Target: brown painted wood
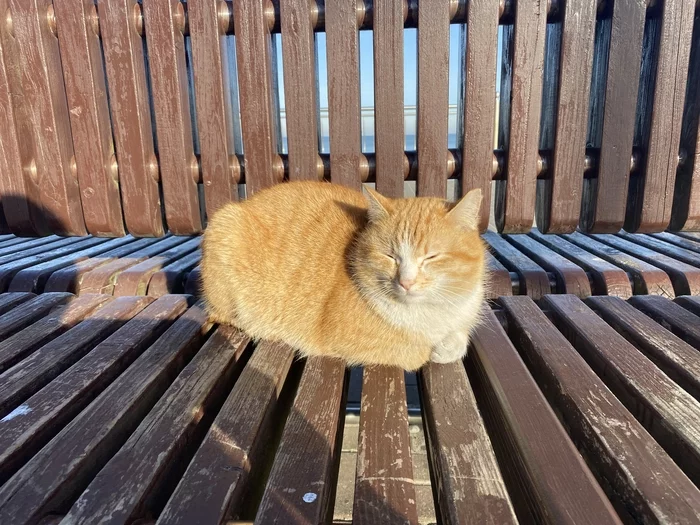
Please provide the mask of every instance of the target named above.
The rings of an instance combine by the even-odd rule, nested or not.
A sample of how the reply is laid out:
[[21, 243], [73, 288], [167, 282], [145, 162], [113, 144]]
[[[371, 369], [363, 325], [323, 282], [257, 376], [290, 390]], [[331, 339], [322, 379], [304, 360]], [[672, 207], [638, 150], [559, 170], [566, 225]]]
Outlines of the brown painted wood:
[[421, 399], [425, 416], [428, 450], [436, 485], [438, 489], [436, 510], [443, 524], [473, 523], [516, 524], [517, 520], [489, 438], [462, 362], [446, 365], [430, 364], [422, 369], [420, 376]]
[[349, 0], [341, 2], [328, 2], [325, 12], [327, 59], [331, 177], [332, 182], [359, 189], [360, 185], [360, 168], [363, 157], [361, 153], [360, 87], [358, 75], [359, 67], [359, 49], [357, 0]]
[[375, 135], [376, 165], [376, 186], [378, 191], [387, 196], [397, 198], [404, 196], [404, 113], [403, 38], [404, 2], [378, 2], [373, 5], [374, 79]]
[[338, 438], [342, 435], [342, 420], [344, 416], [344, 395], [346, 388], [346, 376], [345, 365], [342, 361], [317, 357], [312, 357], [307, 360], [298, 389], [274, 462], [255, 520], [258, 525], [276, 524], [283, 525], [330, 522], [332, 517], [332, 506], [340, 455], [340, 443]]
[[488, 283], [486, 289], [489, 298], [495, 298], [504, 295], [512, 295], [513, 291], [510, 273], [490, 252], [486, 252], [486, 256], [488, 271]]
[[576, 297], [564, 295], [550, 295], [543, 300], [555, 317], [559, 328], [607, 386], [635, 416], [692, 480], [697, 484], [700, 474], [700, 404], [658, 368], [647, 358]]
[[115, 296], [145, 295], [148, 289], [150, 280], [153, 275], [164, 267], [186, 255], [197, 250], [200, 245], [201, 237], [196, 237], [186, 241], [179, 245], [128, 268], [123, 271], [118, 275], [113, 292]]
[[[651, 250], [678, 260], [695, 267], [700, 267], [700, 252], [680, 247], [665, 240], [656, 238], [650, 235], [635, 234], [631, 234], [621, 231], [618, 236], [626, 240], [640, 245]], [[697, 246], [700, 248], [700, 244]]]
[[202, 250], [198, 249], [166, 266], [152, 275], [148, 284], [147, 296], [158, 297], [168, 294], [179, 293], [185, 293], [184, 284], [187, 276], [192, 269], [200, 263]]
[[700, 253], [700, 241], [690, 239], [668, 232], [661, 232], [659, 233], [650, 234], [650, 237], [661, 240], [688, 250]]
[[557, 282], [557, 293], [566, 293], [576, 295], [582, 298], [590, 296], [592, 292], [588, 276], [582, 268], [527, 235], [521, 234], [505, 236], [506, 240], [528, 256], [545, 270], [554, 274]]
[[185, 293], [192, 295], [197, 297], [201, 295], [201, 267], [202, 266], [198, 265], [188, 274], [185, 285]]
[[700, 297], [692, 296], [682, 296], [675, 299], [673, 301], [682, 306], [689, 311], [695, 315], [700, 317]]
[[674, 288], [668, 275], [664, 271], [657, 267], [616, 248], [598, 241], [597, 238], [590, 237], [577, 232], [576, 233], [564, 235], [564, 239], [600, 258], [623, 269], [632, 276], [632, 286], [635, 294], [652, 294], [670, 297], [675, 297]]
[[111, 334], [148, 304], [153, 298], [127, 297], [105, 303], [92, 312], [83, 322], [42, 347], [16, 365], [0, 375], [0, 416], [4, 416], [89, 352], [92, 347]]
[[22, 304], [35, 297], [35, 295], [31, 293], [21, 292], [15, 293], [8, 293], [0, 294], [0, 315], [4, 314], [16, 307]]
[[284, 63], [284, 83], [288, 154], [288, 176], [291, 181], [308, 179], [317, 180], [318, 143], [315, 56], [311, 9], [308, 0], [280, 0], [280, 22], [282, 37], [282, 56]]
[[[201, 169], [204, 188], [207, 215], [211, 217], [221, 207], [229, 202], [238, 200], [238, 185], [235, 176], [240, 174], [240, 167], [235, 156], [233, 132], [233, 118], [230, 91], [230, 77], [225, 32], [220, 23], [219, 14], [223, 8], [222, 3], [206, 0], [191, 0], [187, 2], [193, 61], [194, 90], [197, 118], [197, 126], [201, 155]], [[238, 173], [231, 169], [232, 161]], [[227, 15], [230, 8], [226, 7]]]
[[12, 24], [16, 55], [15, 65], [20, 69], [19, 74], [10, 76], [10, 89], [22, 110], [15, 115], [20, 149], [27, 148], [23, 168], [30, 170], [39, 188], [39, 200], [33, 204], [44, 207], [48, 227], [54, 233], [65, 235], [83, 235], [87, 234], [81, 204], [79, 183], [73, 168], [74, 156], [68, 106], [66, 98], [58, 41], [49, 26], [47, 12], [52, 0], [8, 0], [12, 13]]
[[[361, 408], [355, 489], [352, 519], [356, 525], [365, 525], [380, 523], [389, 525], [418, 523], [406, 400], [404, 371], [398, 368], [382, 367], [364, 368], [363, 374]], [[397, 463], [396, 458], [402, 458]]]
[[649, 134], [644, 170], [640, 177], [633, 178], [630, 187], [630, 201], [624, 228], [628, 231], [652, 232], [665, 230], [670, 223], [679, 147], [683, 108], [683, 102], [685, 97], [694, 13], [694, 5], [690, 2], [665, 2], [662, 8], [658, 65], [657, 65]]
[[[81, 321], [96, 308], [98, 308], [111, 299], [107, 296], [92, 294], [72, 300], [64, 306], [56, 308], [23, 330], [3, 339], [0, 343], [0, 374], [47, 343], [71, 328]], [[20, 294], [2, 294], [6, 295], [22, 295]]]
[[[621, 517], [627, 521], [652, 523], [656, 522], [693, 523], [700, 519], [700, 492], [663, 450], [618, 400], [529, 297], [511, 297], [502, 299], [501, 303], [507, 311], [509, 331], [525, 362], [595, 474], [610, 499], [615, 502]], [[605, 297], [615, 302], [625, 304], [621, 298]]]
[[124, 218], [128, 231], [135, 236], [162, 236], [165, 231], [160, 203], [158, 163], [154, 152], [153, 135], [144, 61], [142, 38], [137, 30], [139, 22], [139, 10], [131, 0], [101, 0], [98, 9], [108, 87], [113, 130], [118, 166]]
[[[0, 480], [5, 481], [81, 411], [145, 350], [188, 308], [187, 298], [182, 296], [170, 296], [156, 301], [137, 314], [129, 322], [99, 344], [78, 362], [61, 374], [58, 380], [52, 382], [22, 403], [22, 414], [4, 422], [2, 436], [0, 440]], [[89, 296], [77, 299], [67, 308], [72, 308], [79, 304], [86, 305], [89, 297], [94, 305], [105, 301], [106, 296]]]
[[631, 304], [653, 318], [663, 326], [669, 329], [679, 337], [696, 348], [700, 350], [700, 316], [694, 314], [680, 305], [661, 297], [644, 296], [629, 299]]
[[[0, 265], [4, 265], [10, 262], [30, 256], [44, 254], [48, 252], [54, 253], [55, 251], [78, 243], [82, 243], [79, 245], [84, 245], [87, 239], [79, 237], [67, 237], [63, 238], [56, 236], [48, 236], [49, 242], [36, 244], [32, 243], [29, 247], [16, 249], [11, 249], [8, 251], [4, 251], [0, 257]], [[87, 244], [97, 242], [88, 240]]]
[[628, 303], [618, 298], [606, 297], [593, 297], [585, 303], [593, 309], [609, 324], [619, 333], [638, 348], [673, 380], [681, 386], [695, 398], [700, 400], [700, 354], [691, 346], [668, 330], [658, 324]]
[[240, 331], [221, 326], [179, 375], [124, 445], [95, 478], [67, 514], [65, 522], [75, 525], [82, 524], [128, 522], [155, 512], [151, 503], [171, 481], [170, 476], [179, 476], [184, 466], [179, 463], [186, 460], [186, 449], [205, 433], [208, 421], [214, 416], [202, 417], [223, 401], [226, 387], [239, 375], [245, 361], [241, 359], [249, 341]]
[[250, 479], [257, 473], [258, 465], [270, 451], [265, 449], [268, 433], [275, 422], [271, 418], [295, 353], [290, 347], [263, 341], [256, 349], [214, 421], [210, 429], [158, 520], [162, 524], [218, 523], [237, 515], [244, 501]]
[[[496, 186], [495, 205], [495, 218], [499, 231], [507, 233], [524, 233], [530, 230], [535, 216], [536, 181], [538, 154], [539, 123], [542, 95], [542, 73], [544, 65], [544, 50], [546, 23], [546, 2], [538, 0], [518, 5], [515, 17], [514, 26], [512, 62], [512, 84], [510, 102], [510, 115], [508, 140], [507, 181], [499, 181]], [[501, 104], [509, 104], [506, 99]]]
[[585, 154], [588, 115], [590, 102], [589, 95], [594, 48], [594, 34], [596, 19], [597, 3], [585, 0], [569, 1], [564, 3], [561, 36], [561, 46], [556, 113], [556, 128], [550, 177], [540, 186], [537, 202], [537, 226], [544, 233], [574, 232], [579, 222], [581, 206], [581, 190], [583, 183], [583, 161]]
[[178, 0], [143, 0], [145, 27], [148, 37], [149, 65], [152, 93], [152, 101], [156, 125], [160, 172], [168, 229], [175, 234], [185, 235], [202, 232], [203, 227], [198, 191], [199, 169], [197, 160], [194, 154], [185, 54], [184, 32], [185, 28], [185, 6]]
[[0, 338], [6, 338], [19, 331], [22, 330], [49, 312], [54, 307], [68, 303], [74, 297], [70, 294], [64, 293], [52, 293], [38, 296], [16, 307], [9, 312], [0, 317]]
[[642, 42], [645, 22], [646, 4], [638, 0], [618, 0], [612, 4], [612, 18], [604, 102], [601, 145], [597, 179], [584, 179], [581, 215], [581, 229], [597, 233], [614, 233], [620, 230], [624, 222], [629, 183], [630, 159], [632, 152], [642, 50]]
[[510, 495], [521, 523], [620, 523], [614, 510], [553, 412], [490, 308], [483, 308], [484, 321], [473, 334], [472, 349], [468, 355], [467, 368], [489, 430]]
[[418, 171], [417, 176], [417, 195], [445, 198], [447, 194], [447, 164], [446, 149], [448, 142], [448, 101], [450, 0], [424, 0], [418, 9], [418, 65], [417, 150]]
[[269, 28], [265, 14], [266, 0], [233, 0], [233, 15], [236, 39], [236, 48], [242, 133], [245, 158], [246, 191], [248, 196], [279, 181], [273, 168], [273, 156], [276, 155], [275, 134], [273, 125], [271, 104], [272, 98], [271, 59]]
[[57, 29], [60, 35], [60, 54], [69, 112], [81, 202], [87, 231], [94, 235], [120, 236], [125, 234], [118, 175], [115, 163], [111, 124], [106, 91], [105, 74], [98, 30], [96, 4], [90, 0], [70, 0], [54, 3], [54, 9]]
[[[63, 239], [59, 237], [53, 235], [34, 239], [22, 238], [15, 238], [21, 243], [11, 244], [3, 243], [2, 247], [0, 247], [0, 257], [8, 255], [23, 253], [29, 250], [40, 246], [44, 246]], [[72, 238], [63, 238], [64, 241]], [[79, 239], [74, 238], [74, 242]], [[16, 257], [21, 259], [21, 256]]]
[[467, 46], [465, 56], [464, 133], [462, 148], [462, 160], [461, 185], [463, 194], [474, 188], [481, 188], [483, 197], [479, 226], [482, 232], [488, 228], [490, 211], [493, 161], [494, 129], [498, 35], [499, 1], [494, 0], [471, 1], [467, 13]]
[[34, 523], [49, 512], [58, 510], [67, 511], [66, 506], [76, 499], [94, 477], [121, 446], [150, 410], [179, 372], [197, 351], [209, 326], [203, 305], [197, 303], [184, 314], [119, 377], [49, 443], [0, 488], [0, 522], [11, 522], [18, 525]]
[[520, 294], [526, 294], [536, 299], [540, 298], [546, 294], [551, 293], [549, 278], [546, 272], [531, 259], [519, 251], [512, 245], [506, 241], [500, 236], [492, 232], [486, 232], [482, 236], [490, 248], [498, 257], [501, 262], [508, 270], [516, 272], [520, 279]]

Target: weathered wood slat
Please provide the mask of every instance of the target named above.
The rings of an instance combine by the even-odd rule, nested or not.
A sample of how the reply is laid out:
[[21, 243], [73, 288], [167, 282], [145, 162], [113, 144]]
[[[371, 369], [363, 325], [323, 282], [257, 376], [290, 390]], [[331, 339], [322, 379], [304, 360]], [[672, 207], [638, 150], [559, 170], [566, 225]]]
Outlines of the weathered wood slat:
[[598, 524], [619, 522], [614, 510], [530, 375], [525, 365], [490, 309], [484, 308], [484, 321], [474, 333], [467, 365], [478, 399], [486, 403], [482, 409], [511, 498], [521, 522], [582, 523]]
[[650, 235], [650, 237], [668, 242], [682, 248], [700, 253], [700, 242], [685, 238], [678, 235], [667, 232], [661, 232], [659, 233], [655, 233]]
[[518, 523], [488, 435], [463, 365], [459, 362], [447, 365], [430, 364], [422, 369], [420, 376], [421, 399], [425, 416], [428, 450], [437, 487], [437, 511], [443, 523], [450, 524], [485, 522], [499, 524]]
[[78, 181], [81, 189], [80, 196], [87, 231], [95, 235], [119, 236], [125, 233], [117, 168], [113, 156], [114, 148], [108, 103], [106, 93], [105, 74], [96, 17], [96, 4], [90, 0], [70, 0], [54, 3], [54, 9], [57, 29], [60, 34], [60, 53], [69, 111]]
[[[6, 417], [1, 424], [0, 449], [0, 483], [4, 482], [84, 408], [147, 348], [187, 309], [188, 302], [185, 296], [169, 296], [156, 301], [139, 313], [129, 322], [99, 344], [78, 362], [60, 375], [60, 379], [52, 382], [23, 402], [13, 418]], [[66, 310], [64, 316], [70, 314], [79, 320], [78, 305], [94, 308], [109, 298], [95, 295], [76, 299]], [[66, 325], [69, 321], [62, 318], [62, 324]]]
[[563, 295], [551, 295], [543, 299], [555, 316], [558, 326], [577, 350], [617, 397], [635, 416], [695, 483], [700, 480], [700, 404], [658, 368], [647, 358], [576, 297]]
[[551, 293], [549, 278], [546, 272], [531, 259], [519, 251], [512, 245], [496, 234], [492, 232], [486, 232], [482, 236], [490, 248], [499, 256], [500, 260], [509, 270], [517, 273], [520, 279], [520, 294], [526, 294], [536, 299], [540, 298], [546, 294]]
[[200, 346], [204, 335], [210, 326], [203, 306], [197, 303], [184, 314], [118, 378], [5, 484], [0, 489], [0, 523], [10, 522], [17, 525], [35, 523], [50, 511], [64, 513], [101, 469], [127, 439]]
[[363, 370], [362, 392], [355, 492], [352, 519], [357, 525], [383, 524], [390, 525], [418, 524], [406, 400], [404, 371], [398, 368], [382, 367], [368, 367]]
[[294, 403], [291, 410], [255, 520], [258, 525], [276, 524], [287, 525], [310, 523], [326, 523], [332, 520], [332, 498], [334, 494], [340, 451], [338, 436], [344, 414], [345, 364], [339, 360], [311, 357], [306, 362]]
[[158, 523], [172, 525], [198, 523], [203, 525], [216, 524], [237, 515], [244, 500], [250, 478], [257, 473], [257, 464], [263, 460], [262, 455], [270, 452], [265, 447], [270, 426], [276, 423], [271, 418], [295, 352], [290, 348], [279, 344], [263, 342], [255, 349], [251, 358], [217, 416], [209, 431], [159, 518]]
[[35, 297], [35, 295], [31, 293], [23, 292], [17, 292], [15, 293], [10, 293], [0, 294], [0, 315], [4, 314], [11, 310], [17, 306]]
[[689, 311], [695, 315], [700, 317], [700, 297], [694, 296], [682, 296], [675, 299], [673, 301], [682, 306]]
[[201, 257], [201, 250], [198, 249], [166, 266], [152, 275], [148, 285], [147, 295], [154, 297], [159, 297], [167, 294], [180, 293], [184, 293], [184, 283], [187, 275], [192, 268], [199, 264]]
[[75, 244], [80, 243], [79, 246], [83, 246], [86, 244], [91, 245], [98, 241], [82, 238], [84, 237], [70, 237], [62, 238], [55, 236], [49, 236], [49, 242], [36, 244], [32, 243], [30, 247], [21, 247], [16, 250], [10, 248], [0, 255], [0, 265], [5, 265], [10, 262], [34, 255], [44, 255], [48, 253], [52, 255], [56, 254], [69, 253], [71, 249], [61, 251], [60, 249], [68, 247]]
[[185, 293], [192, 295], [197, 297], [201, 295], [201, 266], [197, 265], [187, 276], [185, 286]]
[[[22, 238], [14, 238], [14, 242], [10, 241], [4, 242], [0, 248], [0, 256], [5, 256], [14, 254], [23, 253], [31, 249], [52, 243], [63, 239], [59, 237], [51, 235], [51, 236], [42, 237], [34, 239]], [[67, 240], [71, 238], [65, 238], [62, 240]], [[78, 240], [77, 237], [74, 242]]]
[[630, 234], [623, 231], [616, 234], [620, 237], [626, 240], [643, 246], [651, 250], [678, 260], [695, 267], [700, 267], [700, 253], [684, 248], [648, 235]]
[[62, 293], [52, 293], [38, 296], [26, 302], [0, 317], [0, 338], [6, 338], [19, 331], [25, 328], [55, 307], [66, 303], [73, 299], [72, 294]]
[[[531, 299], [524, 297], [511, 297], [500, 300], [508, 314], [509, 330], [531, 372], [554, 408], [610, 498], [618, 503], [617, 507], [625, 521], [653, 523], [657, 522], [694, 523], [700, 519], [700, 492], [664, 451], [634, 418], [551, 323]], [[606, 298], [624, 304], [620, 298]]]
[[241, 359], [250, 339], [234, 329], [220, 327], [179, 375], [124, 445], [95, 478], [64, 519], [64, 524], [124, 523], [153, 514], [152, 501], [164, 497], [162, 491], [172, 484], [171, 476], [177, 478], [185, 467], [187, 448], [203, 437], [208, 422], [213, 417], [212, 406], [220, 405], [226, 393], [224, 389], [238, 376], [245, 360]]
[[510, 273], [490, 252], [486, 252], [486, 258], [488, 270], [488, 282], [486, 290], [490, 298], [495, 298], [502, 295], [512, 295], [512, 285]]
[[700, 316], [697, 316], [681, 306], [662, 297], [644, 296], [638, 296], [630, 299], [630, 303], [676, 334], [676, 335], [696, 348], [700, 351]]

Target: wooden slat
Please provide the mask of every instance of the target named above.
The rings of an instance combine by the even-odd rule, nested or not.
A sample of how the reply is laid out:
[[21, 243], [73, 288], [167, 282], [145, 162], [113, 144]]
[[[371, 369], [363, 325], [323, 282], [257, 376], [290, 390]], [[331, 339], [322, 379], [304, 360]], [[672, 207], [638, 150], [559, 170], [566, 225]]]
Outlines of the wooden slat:
[[257, 474], [258, 465], [270, 451], [266, 449], [267, 435], [273, 423], [271, 416], [291, 364], [294, 354], [291, 348], [278, 344], [263, 342], [254, 350], [251, 358], [217, 416], [209, 431], [159, 518], [158, 523], [165, 524], [218, 523], [237, 514], [244, 501], [250, 478]]
[[673, 301], [682, 306], [689, 311], [695, 315], [700, 317], [700, 297], [692, 296], [682, 296], [675, 299]]
[[680, 247], [660, 239], [655, 238], [649, 235], [630, 234], [623, 231], [617, 235], [626, 240], [643, 246], [651, 250], [681, 261], [691, 266], [700, 267], [700, 253], [695, 251]]
[[404, 96], [403, 57], [403, 2], [377, 2], [373, 7], [374, 77], [375, 137], [376, 163], [376, 189], [386, 196], [397, 198], [404, 196]]
[[143, 52], [143, 41], [137, 30], [137, 10], [132, 0], [101, 0], [99, 6], [100, 27], [109, 92], [109, 99], [122, 198], [124, 217], [128, 231], [135, 236], [160, 236], [164, 234], [158, 183], [158, 165], [154, 150], [153, 137]]
[[545, 233], [575, 231], [579, 221], [581, 206], [581, 190], [583, 182], [583, 162], [585, 155], [589, 96], [593, 58], [597, 3], [584, 0], [569, 0], [564, 5], [561, 35], [561, 46], [556, 113], [556, 128], [550, 177], [539, 188], [540, 194], [537, 200], [537, 227]]
[[4, 314], [21, 304], [26, 302], [36, 296], [33, 293], [19, 292], [16, 293], [10, 293], [0, 294], [0, 315]]
[[[2, 256], [20, 253], [44, 245], [61, 240], [62, 238], [52, 235], [50, 236], [42, 237], [34, 239], [20, 238], [15, 238], [21, 243], [11, 244], [4, 243], [0, 248], [0, 257]], [[63, 238], [65, 240], [71, 238]]]
[[483, 197], [479, 225], [481, 232], [486, 231], [489, 223], [493, 163], [494, 123], [496, 92], [496, 78], [498, 39], [499, 2], [495, 0], [470, 2], [467, 14], [467, 45], [465, 57], [464, 130], [464, 136], [462, 148], [462, 162], [461, 185], [463, 194], [474, 188], [481, 188]]
[[[168, 328], [173, 321], [187, 309], [187, 298], [180, 296], [171, 296], [161, 299], [148, 306], [128, 323], [99, 344], [77, 363], [61, 374], [60, 379], [52, 382], [24, 402], [14, 417], [5, 419], [0, 441], [0, 482], [4, 482], [55, 435], [67, 423], [84, 408]], [[78, 298], [70, 307], [81, 303], [86, 304], [86, 298]], [[104, 302], [106, 296], [92, 296], [93, 304], [98, 297]]]
[[[189, 0], [187, 4], [192, 48], [194, 86], [198, 134], [201, 154], [201, 168], [204, 187], [207, 215], [211, 217], [222, 206], [228, 202], [238, 200], [238, 184], [234, 175], [240, 175], [238, 161], [234, 160], [233, 119], [230, 91], [230, 80], [225, 30], [220, 23], [219, 14], [223, 7], [221, 3], [205, 0]], [[229, 165], [233, 162], [239, 173], [234, 173]]]
[[513, 41], [512, 86], [510, 101], [504, 100], [502, 104], [510, 104], [510, 115], [508, 141], [507, 181], [499, 182], [496, 187], [495, 206], [496, 223], [499, 230], [508, 233], [524, 233], [530, 230], [535, 215], [536, 181], [538, 153], [539, 124], [542, 94], [542, 73], [544, 65], [544, 50], [546, 23], [546, 2], [526, 2], [518, 5], [515, 16]]
[[363, 377], [355, 493], [352, 518], [353, 524], [366, 525], [381, 523], [388, 525], [418, 524], [418, 520], [410, 443], [404, 374], [402, 369], [388, 367], [364, 368]]
[[65, 253], [75, 249], [69, 247], [73, 245], [81, 246], [90, 245], [99, 242], [92, 239], [87, 239], [79, 237], [70, 237], [62, 238], [55, 236], [49, 236], [50, 242], [37, 245], [33, 244], [30, 247], [16, 250], [10, 250], [0, 256], [0, 265], [5, 265], [10, 262], [34, 255], [53, 255], [56, 253]]
[[209, 418], [201, 417], [224, 399], [225, 389], [240, 372], [243, 362], [241, 357], [248, 344], [249, 339], [235, 329], [219, 328], [177, 378], [120, 450], [96, 477], [72, 507], [65, 520], [73, 525], [112, 522], [126, 523], [154, 512], [152, 502], [170, 482], [169, 477], [179, 475], [184, 465], [180, 465], [188, 445], [202, 438]]
[[266, 0], [233, 0], [234, 19], [241, 119], [241, 130], [245, 155], [246, 192], [248, 196], [279, 181], [273, 168], [273, 157], [276, 153], [275, 134], [273, 125], [271, 104], [272, 94], [270, 37], [268, 24], [265, 14]]
[[608, 323], [639, 349], [671, 378], [697, 399], [700, 400], [700, 355], [695, 349], [668, 330], [653, 321], [630, 304], [618, 298], [610, 297], [594, 297], [585, 302], [593, 309]]
[[332, 504], [340, 455], [339, 430], [344, 412], [345, 364], [338, 360], [311, 357], [307, 360], [292, 409], [286, 423], [285, 428], [255, 521], [259, 525], [275, 524], [286, 525], [331, 522]]
[[86, 235], [86, 231], [81, 204], [78, 180], [72, 165], [74, 153], [71, 135], [68, 104], [66, 98], [58, 41], [47, 23], [47, 15], [51, 0], [8, 0], [11, 10], [13, 34], [16, 45], [16, 65], [20, 70], [20, 74], [14, 77], [20, 81], [20, 85], [10, 85], [10, 89], [24, 110], [15, 118], [21, 121], [16, 124], [22, 129], [19, 135], [19, 148], [30, 148], [23, 156], [32, 158], [22, 167], [36, 172], [32, 175], [40, 189], [39, 200], [45, 211], [48, 226], [52, 232], [65, 235]]
[[631, 202], [625, 222], [625, 230], [649, 232], [665, 230], [670, 223], [679, 146], [693, 23], [695, 9], [692, 2], [665, 2], [662, 8], [658, 64], [655, 73], [655, 81], [648, 145], [646, 150], [645, 169], [640, 176], [632, 179], [629, 198]]
[[72, 503], [139, 424], [179, 372], [196, 352], [208, 328], [207, 317], [202, 305], [197, 304], [183, 315], [119, 377], [49, 443], [0, 488], [0, 523], [10, 522], [17, 525], [33, 524], [50, 511], [68, 511], [66, 507]]
[[700, 294], [700, 269], [663, 254], [611, 234], [596, 235], [595, 239], [657, 267], [667, 273], [673, 284], [676, 295], [696, 294]]
[[171, 232], [183, 235], [201, 232], [203, 227], [198, 194], [199, 166], [194, 154], [184, 43], [185, 18], [184, 5], [179, 0], [143, 0], [145, 27], [148, 37], [149, 62], [153, 107], [156, 125], [160, 172], [165, 208], [165, 214], [168, 227]]
[[53, 308], [59, 305], [65, 304], [74, 298], [71, 294], [63, 293], [52, 293], [38, 296], [26, 302], [0, 317], [0, 338], [6, 338], [19, 331], [25, 328], [38, 319], [43, 316]]
[[[557, 331], [531, 299], [524, 297], [510, 297], [500, 301], [508, 313], [509, 330], [521, 351], [521, 355], [562, 420], [572, 438], [588, 461], [611, 500], [618, 502], [617, 508], [624, 520], [640, 523], [693, 523], [700, 519], [700, 492], [663, 450], [626, 409], [571, 346], [564, 336]], [[607, 297], [617, 302], [624, 304], [623, 299]]]
[[630, 303], [676, 334], [676, 335], [696, 348], [700, 351], [700, 316], [694, 314], [681, 306], [662, 297], [644, 296], [630, 298]]
[[486, 258], [488, 270], [488, 283], [486, 289], [490, 299], [503, 295], [512, 295], [513, 290], [510, 273], [490, 252], [486, 252]]
[[447, 193], [447, 163], [446, 150], [448, 142], [448, 115], [449, 103], [448, 96], [450, 17], [450, 0], [425, 0], [418, 10], [418, 65], [417, 150], [418, 171], [417, 176], [417, 195], [445, 198]]
[[669, 232], [662, 232], [658, 233], [650, 234], [650, 237], [661, 240], [666, 242], [680, 247], [689, 250], [700, 253], [700, 241], [697, 241], [682, 237], [679, 235], [673, 234]]
[[655, 294], [674, 298], [675, 293], [669, 277], [665, 272], [655, 266], [606, 244], [604, 244], [593, 238], [577, 232], [563, 236], [566, 240], [598, 257], [623, 269], [631, 275], [634, 294]]
[[632, 151], [642, 52], [642, 42], [645, 22], [646, 4], [635, 0], [618, 0], [612, 4], [612, 18], [607, 71], [598, 175], [597, 179], [584, 179], [581, 215], [581, 228], [587, 231], [611, 233], [618, 232], [624, 223], [629, 182], [630, 160]]
[[528, 236], [523, 234], [506, 236], [508, 241], [547, 271], [553, 273], [557, 282], [557, 293], [566, 293], [576, 295], [583, 298], [591, 295], [591, 287], [588, 277], [582, 268]]
[[114, 296], [142, 295], [146, 295], [152, 275], [159, 271], [170, 263], [194, 251], [199, 247], [201, 238], [196, 237], [158, 255], [150, 258], [125, 270], [119, 274], [114, 289]]
[[561, 329], [577, 350], [617, 397], [635, 416], [695, 483], [700, 480], [700, 404], [658, 368], [647, 358], [577, 298], [565, 295], [550, 295], [543, 300], [554, 314]]
[[148, 284], [147, 296], [159, 297], [167, 294], [180, 293], [184, 293], [184, 283], [187, 275], [192, 268], [199, 264], [201, 257], [201, 250], [198, 249], [166, 266], [152, 275]]
[[420, 376], [421, 399], [425, 417], [428, 448], [437, 490], [437, 510], [442, 522], [448, 524], [489, 522], [502, 524], [517, 523], [517, 519], [505, 486], [498, 464], [462, 362], [445, 365], [430, 364], [422, 369]]
[[492, 232], [486, 232], [482, 236], [490, 248], [499, 256], [500, 260], [509, 270], [517, 273], [520, 279], [520, 288], [519, 293], [529, 295], [537, 300], [545, 294], [551, 293], [549, 278], [546, 272], [537, 264], [498, 235]]
[[468, 368], [477, 396], [487, 403], [482, 410], [499, 459], [502, 472], [508, 485], [510, 495], [521, 523], [620, 523], [614, 511], [591, 473], [544, 398], [515, 349], [490, 309], [483, 308], [484, 320], [472, 336], [473, 350], [468, 355]]
[[47, 344], [16, 365], [0, 375], [0, 416], [4, 416], [85, 355], [97, 343], [110, 335], [125, 322], [149, 304], [152, 298], [137, 297], [120, 298], [107, 303], [95, 310], [80, 324]]
[[[11, 234], [7, 235], [0, 236], [4, 238], [0, 242], [0, 249], [7, 249], [8, 247], [15, 246], [19, 244], [23, 244], [32, 241], [29, 238], [17, 237]], [[45, 238], [40, 238], [36, 240], [44, 239]]]
[[188, 274], [185, 285], [185, 293], [190, 294], [194, 296], [201, 296], [201, 267], [202, 266], [198, 265]]
[[77, 298], [64, 306], [55, 309], [44, 317], [22, 330], [9, 337], [4, 338], [0, 343], [0, 372], [3, 372], [42, 346], [71, 328], [81, 321], [96, 308], [111, 299], [107, 296], [92, 294], [83, 297]]
[[331, 173], [332, 182], [360, 189], [361, 139], [359, 65], [359, 49], [357, 0], [349, 0], [341, 2], [327, 2], [325, 14], [327, 58], [329, 117], [329, 130]]
[[306, 0], [280, 0], [280, 21], [282, 37], [282, 56], [284, 63], [284, 83], [288, 154], [288, 171], [290, 181], [308, 179], [317, 180], [318, 140], [314, 37], [312, 25], [310, 3]]
[[118, 175], [113, 157], [114, 148], [107, 96], [101, 46], [98, 32], [96, 6], [92, 0], [70, 0], [54, 3], [57, 30], [60, 32], [60, 54], [68, 104], [78, 180], [81, 188], [80, 195], [87, 230], [94, 235], [120, 236], [125, 234]]

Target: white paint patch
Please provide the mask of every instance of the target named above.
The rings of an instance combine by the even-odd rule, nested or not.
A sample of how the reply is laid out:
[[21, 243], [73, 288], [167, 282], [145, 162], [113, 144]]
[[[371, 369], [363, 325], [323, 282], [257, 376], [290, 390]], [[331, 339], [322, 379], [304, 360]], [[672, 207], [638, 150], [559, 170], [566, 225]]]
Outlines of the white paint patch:
[[19, 416], [25, 415], [31, 412], [31, 408], [27, 405], [23, 405], [25, 404], [19, 406], [0, 420], [2, 422], [10, 421], [15, 418]]
[[317, 495], [316, 493], [308, 492], [303, 495], [303, 501], [307, 503], [312, 503], [317, 499]]

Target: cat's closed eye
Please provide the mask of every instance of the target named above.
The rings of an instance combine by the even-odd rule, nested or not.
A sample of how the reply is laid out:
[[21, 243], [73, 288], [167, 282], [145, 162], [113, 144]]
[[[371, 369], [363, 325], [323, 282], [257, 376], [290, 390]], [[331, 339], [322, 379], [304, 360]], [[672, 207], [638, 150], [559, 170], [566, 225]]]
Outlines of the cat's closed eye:
[[398, 264], [399, 262], [396, 256], [392, 256], [394, 255], [384, 253], [382, 255], [393, 262], [393, 263]]

